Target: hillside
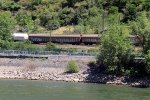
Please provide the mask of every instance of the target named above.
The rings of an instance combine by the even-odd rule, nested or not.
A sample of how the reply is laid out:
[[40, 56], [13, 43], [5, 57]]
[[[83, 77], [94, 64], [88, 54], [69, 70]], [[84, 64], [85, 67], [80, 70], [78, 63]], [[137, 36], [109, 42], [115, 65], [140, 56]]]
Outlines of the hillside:
[[[38, 45], [32, 44], [32, 41], [16, 42], [12, 39], [12, 33], [15, 32], [40, 33], [65, 34], [81, 33], [84, 34], [99, 34], [100, 38], [100, 47], [96, 46], [88, 50], [93, 51], [98, 51], [97, 63], [93, 63], [91, 68], [95, 67], [97, 69], [105, 73], [110, 74], [130, 76], [150, 76], [150, 0], [0, 0], [0, 50], [20, 50], [35, 51], [42, 50], [59, 51], [61, 50], [69, 52], [73, 52], [80, 48], [79, 46], [61, 45], [56, 45], [50, 42], [49, 40], [45, 47]], [[136, 41], [139, 43], [134, 45], [130, 41]], [[135, 45], [140, 47], [140, 50], [135, 49]], [[128, 38], [132, 35], [137, 38]], [[66, 49], [60, 49], [64, 47]], [[89, 46], [85, 48], [86, 50]], [[93, 40], [86, 38], [89, 40]], [[46, 39], [42, 38], [44, 40]], [[82, 40], [82, 38], [79, 39]]]
[[103, 29], [108, 27], [113, 24], [118, 23], [119, 18], [121, 23], [128, 25], [128, 21], [134, 21], [141, 12], [146, 11], [147, 15], [149, 15], [150, 5], [150, 1], [148, 0], [0, 0], [0, 11], [2, 12], [6, 11], [10, 11], [12, 15], [15, 19], [17, 22], [15, 31], [36, 33], [41, 32], [42, 32], [59, 29], [57, 28], [62, 27], [70, 26], [74, 27], [74, 32], [71, 33], [100, 33]]

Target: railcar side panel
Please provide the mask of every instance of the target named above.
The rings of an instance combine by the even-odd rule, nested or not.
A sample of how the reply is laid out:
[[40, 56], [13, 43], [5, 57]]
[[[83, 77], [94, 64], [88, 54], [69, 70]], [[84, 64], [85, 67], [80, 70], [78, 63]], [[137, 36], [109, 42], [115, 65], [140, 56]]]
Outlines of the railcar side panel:
[[57, 43], [66, 43], [70, 44], [75, 43], [79, 43], [80, 41], [80, 37], [70, 37], [64, 36], [60, 37], [56, 36], [58, 37], [53, 36], [55, 37], [50, 37], [52, 38], [52, 42]]
[[82, 37], [82, 43], [87, 44], [96, 44], [100, 43], [100, 38], [98, 37], [94, 37], [90, 36], [92, 37]]
[[29, 40], [33, 42], [34, 43], [46, 43], [50, 41], [50, 37], [46, 37], [38, 36], [29, 36]]

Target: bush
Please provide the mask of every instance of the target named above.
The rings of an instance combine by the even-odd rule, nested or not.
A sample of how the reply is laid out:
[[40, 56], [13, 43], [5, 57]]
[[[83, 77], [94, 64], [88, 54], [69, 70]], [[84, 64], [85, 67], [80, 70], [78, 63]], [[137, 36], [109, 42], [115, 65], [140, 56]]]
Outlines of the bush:
[[13, 43], [8, 41], [0, 40], [0, 49], [1, 49], [5, 50], [12, 49]]
[[79, 72], [79, 67], [76, 61], [69, 61], [67, 67], [67, 72], [71, 73], [75, 73]]
[[46, 50], [55, 50], [56, 49], [56, 45], [53, 43], [50, 42], [46, 44]]
[[29, 41], [23, 41], [25, 42], [21, 41], [23, 42], [12, 42], [12, 46], [11, 49], [16, 50], [24, 50], [31, 51], [44, 50], [44, 48], [31, 44], [31, 42]]

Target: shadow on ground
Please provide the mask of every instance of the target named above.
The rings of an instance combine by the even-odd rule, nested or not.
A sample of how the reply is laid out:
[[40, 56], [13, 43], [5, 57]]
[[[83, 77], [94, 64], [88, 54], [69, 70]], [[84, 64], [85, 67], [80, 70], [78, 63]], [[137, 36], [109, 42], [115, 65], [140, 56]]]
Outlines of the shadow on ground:
[[89, 68], [86, 73], [88, 73], [88, 76], [86, 77], [86, 81], [92, 83], [96, 83], [107, 84], [107, 83], [119, 85], [128, 85], [134, 87], [145, 88], [150, 86], [150, 77], [133, 77], [123, 76], [111, 74], [107, 74], [105, 71], [104, 65], [103, 67], [101, 64], [95, 63], [90, 63], [88, 64]]

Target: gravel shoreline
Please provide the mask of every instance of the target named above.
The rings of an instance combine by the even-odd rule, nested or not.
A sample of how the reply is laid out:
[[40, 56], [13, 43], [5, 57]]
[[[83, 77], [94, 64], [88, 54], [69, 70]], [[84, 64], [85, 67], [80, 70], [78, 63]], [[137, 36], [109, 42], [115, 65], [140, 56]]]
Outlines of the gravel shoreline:
[[[61, 61], [63, 60], [57, 61], [48, 60], [34, 59], [14, 59], [4, 58], [0, 58], [0, 79], [17, 79], [36, 80], [49, 80], [58, 81], [73, 82], [77, 82], [96, 83], [109, 84], [122, 85], [126, 85], [136, 87], [144, 87], [142, 88], [149, 87], [150, 85], [150, 77], [138, 78], [130, 78], [126, 76], [107, 75], [105, 74], [93, 73], [90, 69], [89, 71], [88, 63], [92, 60], [77, 60], [78, 63], [80, 67], [80, 71], [77, 73], [71, 73], [73, 74], [66, 73], [65, 74], [66, 70], [67, 61]], [[94, 62], [94, 59], [93, 60]]]

